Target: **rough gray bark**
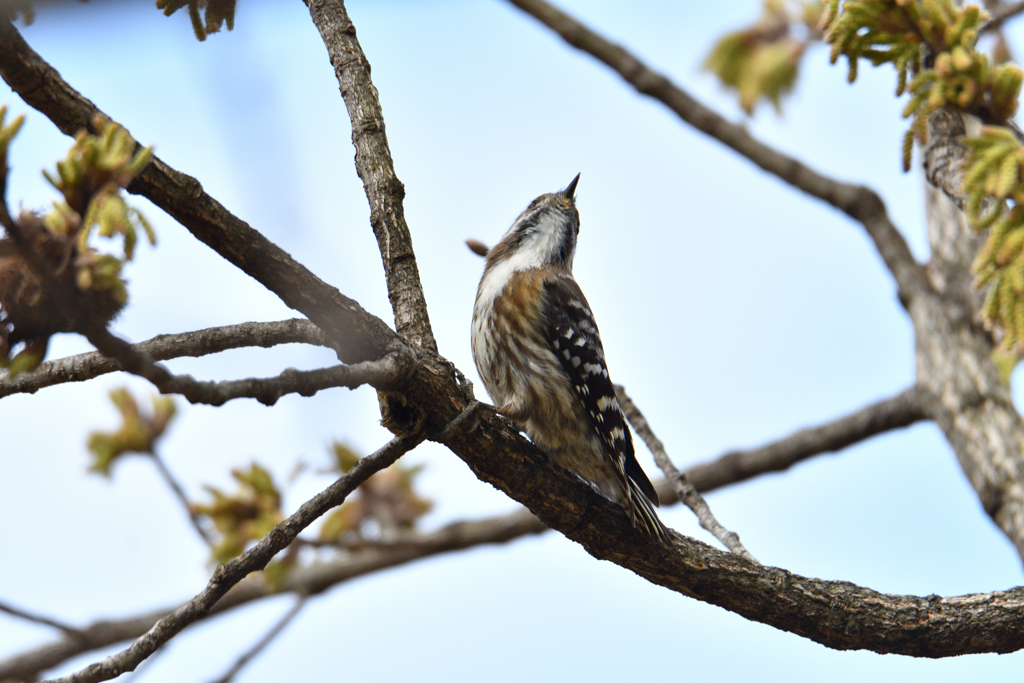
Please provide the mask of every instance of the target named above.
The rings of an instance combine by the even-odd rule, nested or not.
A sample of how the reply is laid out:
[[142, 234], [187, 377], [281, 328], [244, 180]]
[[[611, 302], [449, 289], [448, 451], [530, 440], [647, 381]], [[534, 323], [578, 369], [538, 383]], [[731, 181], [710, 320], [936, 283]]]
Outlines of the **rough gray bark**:
[[[274, 322], [250, 322], [175, 334], [164, 334], [131, 346], [157, 361], [186, 357], [197, 357], [245, 347], [260, 347], [267, 348], [281, 344], [300, 343], [327, 346], [323, 332], [307, 320], [291, 319]], [[11, 378], [6, 375], [0, 376], [0, 398], [17, 393], [34, 393], [43, 388], [69, 382], [83, 382], [121, 369], [116, 361], [97, 352], [89, 352], [42, 363], [35, 371]]]
[[980, 293], [973, 288], [970, 267], [981, 240], [972, 232], [961, 209], [964, 199], [961, 187], [966, 151], [959, 141], [966, 129], [958, 114], [938, 112], [930, 118], [930, 139], [923, 149], [926, 184], [926, 211], [932, 258], [927, 271], [933, 290], [914, 297], [907, 308], [915, 329], [915, 351], [918, 385], [934, 399], [925, 403], [929, 416], [939, 425], [987, 513], [1012, 542], [1024, 560], [1024, 423], [1013, 405], [1009, 388], [1000, 381], [997, 369], [992, 362], [993, 338], [979, 322]]
[[385, 130], [385, 125], [377, 91], [370, 78], [370, 65], [357, 40], [355, 28], [342, 2], [338, 0], [306, 0], [311, 16], [321, 35], [335, 71], [351, 122], [356, 168], [361, 179], [371, 208], [370, 220], [384, 264], [384, 270], [398, 334], [417, 347], [423, 347], [436, 353], [438, 348], [433, 337], [409, 229], [404, 216], [403, 200], [405, 191], [395, 172]]

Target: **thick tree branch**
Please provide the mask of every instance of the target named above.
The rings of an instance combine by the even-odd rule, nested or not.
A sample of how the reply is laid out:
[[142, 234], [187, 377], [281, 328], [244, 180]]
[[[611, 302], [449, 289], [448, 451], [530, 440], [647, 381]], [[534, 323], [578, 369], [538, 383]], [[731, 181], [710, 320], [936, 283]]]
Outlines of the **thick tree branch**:
[[[197, 180], [173, 169], [155, 156], [143, 172], [127, 187], [128, 191], [144, 196], [185, 226], [194, 236], [280, 297], [285, 304], [303, 313], [329, 336], [344, 362], [353, 363], [378, 358], [396, 341], [396, 336], [383, 321], [368, 313], [355, 302], [318, 278], [289, 255], [205, 193]], [[81, 129], [91, 129], [94, 116], [102, 113], [96, 106], [68, 85], [53, 68], [29, 47], [12, 23], [0, 19], [0, 75], [27, 103], [47, 116], [63, 132], [71, 136]]]
[[684, 473], [679, 471], [669, 457], [662, 442], [658, 439], [644, 416], [621, 385], [615, 385], [616, 396], [630, 424], [647, 446], [668, 481], [673, 487], [676, 494], [697, 517], [701, 527], [710, 533], [731, 551], [753, 562], [758, 562], [746, 549], [741, 542], [738, 535], [722, 526], [715, 517], [706, 502]]
[[[780, 569], [757, 565], [686, 538], [670, 547], [636, 533], [621, 509], [573, 478], [547, 468], [545, 456], [536, 451], [530, 471], [539, 471], [536, 480], [545, 482], [531, 502], [545, 514], [552, 511], [560, 522], [575, 520], [575, 526], [562, 529], [598, 557], [611, 560], [675, 591], [725, 607], [746, 617], [785, 629], [837, 649], [867, 648], [877, 652], [939, 657], [978, 652], [1008, 652], [1024, 647], [1024, 589], [949, 598], [886, 595], [847, 583], [804, 578]], [[315, 593], [325, 589], [367, 567], [393, 566], [403, 561], [402, 550], [414, 558], [423, 550], [414, 542], [400, 540], [388, 545], [366, 547], [350, 555], [350, 562], [317, 565], [294, 572], [287, 581], [303, 579], [303, 590]], [[266, 593], [267, 587], [248, 582], [228, 596], [219, 607], [226, 610], [230, 600]], [[542, 529], [521, 510], [515, 525], [508, 526], [514, 538], [519, 524], [538, 531]], [[484, 421], [477, 428], [486, 433], [500, 427], [499, 419]], [[493, 461], [523, 456], [510, 450]], [[290, 591], [294, 583], [282, 587]]]
[[574, 478], [551, 466], [544, 454], [522, 441], [500, 417], [482, 416], [473, 432], [458, 431], [445, 443], [467, 462], [479, 478], [494, 484], [531, 509], [546, 524], [579, 543], [596, 558], [612, 561], [659, 585], [688, 596], [721, 606], [746, 618], [788, 631], [835, 649], [860, 649], [925, 657], [944, 657], [975, 652], [1006, 652], [1024, 648], [1024, 588], [991, 594], [948, 598], [887, 595], [840, 581], [826, 581], [799, 576], [785, 570], [758, 565], [683, 536], [669, 545], [635, 531], [622, 509]]
[[[156, 362], [182, 357], [199, 357], [234, 349], [249, 347], [269, 348], [280, 344], [299, 343], [326, 346], [324, 333], [310, 321], [301, 319], [291, 319], [275, 322], [250, 322], [183, 333], [159, 335], [149, 340], [131, 345], [134, 349], [147, 355]], [[0, 373], [0, 398], [14, 393], [34, 393], [40, 389], [67, 382], [80, 382], [121, 370], [117, 362], [98, 352], [90, 352], [42, 363], [34, 372], [22, 374], [12, 379]]]
[[356, 37], [356, 31], [341, 0], [306, 0], [311, 16], [322, 37], [335, 71], [351, 122], [356, 168], [364, 186], [371, 210], [371, 222], [383, 261], [389, 296], [394, 313], [398, 334], [413, 344], [436, 353], [438, 349], [432, 332], [409, 229], [404, 216], [403, 200], [405, 191], [395, 172], [385, 130], [385, 124], [377, 92], [370, 78], [370, 65]]
[[980, 310], [984, 292], [975, 290], [971, 265], [983, 240], [970, 229], [962, 209], [966, 201], [962, 183], [969, 155], [961, 139], [977, 121], [951, 111], [937, 110], [928, 117], [928, 138], [921, 151], [926, 181], [925, 200], [932, 257], [926, 274], [932, 284], [932, 292], [914, 299], [907, 308], [914, 326], [917, 384], [931, 398], [924, 407], [943, 432], [984, 508], [1024, 558], [1024, 421], [1016, 410], [1008, 387], [1001, 380], [992, 359], [993, 339], [981, 321]]
[[[713, 461], [691, 467], [683, 474], [703, 493], [768, 473], [780, 471], [815, 455], [839, 449], [891, 429], [901, 428], [925, 418], [916, 390], [909, 390], [897, 396], [865, 408], [851, 415], [753, 450], [726, 454]], [[527, 510], [522, 508], [511, 513], [483, 520], [457, 522], [432, 532], [420, 533], [386, 543], [365, 543], [339, 559], [294, 570], [280, 589], [303, 595], [324, 591], [351, 578], [447, 552], [453, 552], [484, 544], [504, 543], [523, 536], [545, 532], [549, 528]], [[66, 638], [0, 662], [0, 679], [33, 676], [72, 657], [142, 635], [171, 609], [122, 620], [98, 622], [82, 628], [86, 640]], [[211, 610], [212, 615], [275, 594], [262, 582], [247, 581], [234, 589]], [[670, 481], [663, 479], [655, 483], [664, 505], [680, 502]]]
[[620, 46], [612, 43], [544, 0], [509, 0], [515, 5], [560, 35], [567, 43], [593, 56], [617, 72], [639, 92], [664, 104], [690, 125], [725, 144], [762, 168], [805, 193], [824, 201], [862, 223], [896, 281], [901, 301], [907, 302], [917, 293], [929, 289], [921, 266], [915, 260], [906, 242], [889, 217], [884, 203], [875, 192], [865, 187], [837, 181], [820, 174], [794, 158], [785, 155], [752, 137], [744, 127], [730, 122], [700, 103], [663, 75], [652, 70], [638, 58]]
[[111, 679], [134, 669], [161, 646], [190, 624], [205, 617], [211, 609], [230, 589], [251, 573], [263, 570], [273, 557], [292, 542], [300, 532], [333, 507], [341, 504], [349, 494], [376, 472], [390, 465], [422, 441], [422, 437], [396, 438], [374, 453], [361, 459], [355, 466], [328, 488], [302, 505], [297, 512], [276, 527], [252, 548], [227, 564], [218, 566], [205, 589], [189, 602], [162, 618], [144, 635], [133, 642], [128, 648], [117, 654], [71, 675], [56, 680], [66, 683], [88, 683]]
[[929, 186], [926, 190], [928, 224], [933, 256], [929, 274], [942, 290], [942, 295], [922, 297], [909, 308], [916, 334], [915, 352], [918, 384], [936, 398], [927, 405], [929, 415], [942, 430], [985, 510], [1014, 545], [1020, 557], [1024, 560], [1024, 422], [1014, 406], [1009, 387], [1000, 380], [998, 371], [992, 361], [993, 339], [981, 324], [977, 301], [981, 294], [973, 289], [970, 267], [977, 242], [962, 212], [941, 190]]

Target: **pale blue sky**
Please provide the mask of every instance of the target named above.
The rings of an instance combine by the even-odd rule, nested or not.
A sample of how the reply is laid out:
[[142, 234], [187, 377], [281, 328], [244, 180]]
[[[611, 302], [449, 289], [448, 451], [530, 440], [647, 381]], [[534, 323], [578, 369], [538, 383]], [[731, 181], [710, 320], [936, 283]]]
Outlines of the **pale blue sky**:
[[[348, 4], [379, 92], [440, 351], [474, 380], [468, 325], [482, 262], [461, 244], [468, 236], [494, 243], [529, 200], [582, 174], [578, 194], [582, 225], [575, 272], [598, 317], [613, 378], [625, 384], [681, 467], [833, 418], [900, 391], [913, 381], [912, 336], [890, 279], [860, 225], [783, 184], [626, 87], [618, 77], [505, 2], [352, 1]], [[549, 534], [418, 563], [352, 582], [315, 599], [286, 633], [239, 677], [238, 681], [329, 680], [561, 681], [582, 679], [943, 680], [1019, 675], [1024, 655], [964, 657], [938, 662], [829, 649], [648, 584], [620, 567], [595, 561], [561, 535]], [[148, 3], [69, 3], [43, 8], [24, 36], [66, 79], [174, 167], [196, 176], [214, 197], [377, 316], [392, 322], [363, 190], [353, 169], [348, 119], [325, 50], [302, 2], [240, 2], [235, 30], [197, 44], [184, 13], [166, 19]], [[0, 400], [2, 548], [0, 599], [77, 624], [177, 604], [200, 590], [209, 576], [205, 550], [148, 462], [128, 458], [109, 481], [87, 475], [86, 434], [116, 424], [106, 390], [126, 384], [144, 397], [151, 389], [133, 378], [110, 377]], [[946, 595], [1004, 589], [1021, 583], [1021, 561], [984, 514], [937, 428], [920, 425], [709, 496], [713, 509], [761, 561], [807, 575], [852, 581], [885, 592]], [[872, 185], [920, 258], [926, 258], [920, 173], [900, 173], [901, 102], [893, 96], [894, 74], [865, 68], [853, 87], [820, 47], [810, 51], [798, 88], [781, 119], [767, 108], [747, 123], [754, 134], [835, 177]], [[330, 441], [342, 438], [369, 452], [385, 441], [372, 389], [283, 398], [272, 410], [248, 400], [217, 408], [184, 406], [161, 452], [196, 498], [205, 484], [230, 486], [229, 470], [257, 459], [283, 481], [299, 459], [324, 467]], [[136, 342], [160, 333], [296, 315], [259, 285], [232, 268], [145, 200], [133, 199], [159, 231], [159, 247], [142, 247], [130, 269], [132, 304], [114, 328]], [[739, 108], [699, 66], [716, 36], [753, 19], [760, 3], [575, 2], [563, 6], [735, 121]], [[219, 674], [284, 611], [289, 600], [278, 599], [186, 631], [141, 677], [144, 681], [207, 681]], [[424, 526], [510, 510], [513, 502], [475, 478], [454, 455], [430, 443], [405, 458], [426, 465], [421, 490], [437, 502]], [[54, 196], [38, 172], [64, 155], [70, 142], [2, 86], [0, 100], [29, 119], [13, 147], [9, 204], [43, 208]], [[173, 362], [172, 369], [206, 379], [273, 375], [286, 366], [315, 367], [332, 361], [324, 351], [291, 346]], [[53, 638], [51, 631], [0, 615], [0, 658]], [[289, 511], [328, 483], [328, 478], [307, 473], [287, 490]], [[683, 509], [664, 510], [667, 524], [712, 543]], [[51, 345], [54, 357], [88, 348], [70, 336]], [[102, 656], [92, 653], [52, 673], [70, 672]]]

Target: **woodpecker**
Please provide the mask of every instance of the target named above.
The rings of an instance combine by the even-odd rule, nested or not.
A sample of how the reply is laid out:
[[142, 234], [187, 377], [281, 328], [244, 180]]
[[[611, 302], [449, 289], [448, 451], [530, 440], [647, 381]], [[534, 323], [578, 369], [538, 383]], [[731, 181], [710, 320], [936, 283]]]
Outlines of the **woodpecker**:
[[578, 174], [564, 190], [536, 197], [520, 215], [495, 247], [487, 252], [486, 264], [477, 292], [472, 325], [472, 348], [475, 364], [497, 411], [520, 426], [534, 443], [546, 453], [553, 464], [573, 472], [625, 509], [634, 527], [667, 541], [669, 534], [653, 509], [660, 504], [656, 491], [636, 459], [632, 438], [614, 391], [605, 360], [603, 346], [592, 311], [571, 272], [580, 224], [574, 196], [579, 178]]

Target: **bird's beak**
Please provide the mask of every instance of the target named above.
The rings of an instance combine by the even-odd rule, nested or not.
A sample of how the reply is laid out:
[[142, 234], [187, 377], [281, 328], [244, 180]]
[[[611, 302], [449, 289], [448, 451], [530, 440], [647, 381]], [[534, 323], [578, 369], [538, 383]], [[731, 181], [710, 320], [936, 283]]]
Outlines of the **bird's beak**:
[[581, 174], [577, 174], [577, 175], [561, 193], [565, 198], [571, 201], [574, 201], [574, 194]]

